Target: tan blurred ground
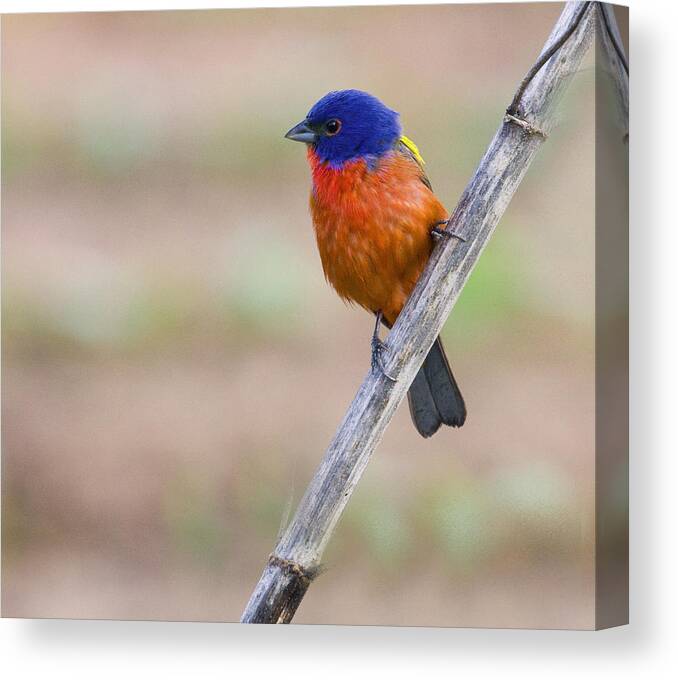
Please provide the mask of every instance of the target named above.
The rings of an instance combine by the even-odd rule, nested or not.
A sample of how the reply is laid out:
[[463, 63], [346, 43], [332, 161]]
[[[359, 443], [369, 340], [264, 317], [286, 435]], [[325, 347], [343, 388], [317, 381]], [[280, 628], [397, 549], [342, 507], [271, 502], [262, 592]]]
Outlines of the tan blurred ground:
[[[532, 62], [561, 9], [560, 4], [3, 16], [2, 29], [3, 443], [3, 616], [237, 620], [270, 550], [289, 500], [297, 501], [369, 364], [370, 316], [342, 304], [323, 281], [307, 211], [308, 173], [302, 149], [281, 137], [329, 89], [356, 87], [372, 91], [397, 110], [427, 159], [429, 176], [446, 204], [452, 208], [485, 148], [517, 84]], [[424, 441], [415, 434], [405, 408], [399, 410], [330, 546], [324, 574], [316, 581], [297, 615], [297, 622], [467, 626], [584, 627], [593, 626], [594, 286], [593, 76], [590, 57], [570, 88], [556, 129], [524, 181], [445, 329], [446, 344], [470, 411], [467, 426]]]

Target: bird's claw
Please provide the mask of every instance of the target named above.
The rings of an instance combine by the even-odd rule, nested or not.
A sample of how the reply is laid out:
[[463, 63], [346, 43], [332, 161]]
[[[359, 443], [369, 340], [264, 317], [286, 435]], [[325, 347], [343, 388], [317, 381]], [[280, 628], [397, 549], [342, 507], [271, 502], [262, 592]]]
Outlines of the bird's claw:
[[397, 380], [386, 371], [384, 363], [384, 353], [386, 352], [387, 348], [386, 344], [377, 337], [373, 337], [371, 344], [372, 349], [371, 360], [371, 364], [372, 370], [381, 372], [386, 378], [393, 382]]
[[462, 241], [466, 240], [465, 238], [454, 232], [447, 229], [448, 221], [442, 221], [435, 224], [431, 230], [431, 236], [437, 240], [448, 239], [454, 237]]

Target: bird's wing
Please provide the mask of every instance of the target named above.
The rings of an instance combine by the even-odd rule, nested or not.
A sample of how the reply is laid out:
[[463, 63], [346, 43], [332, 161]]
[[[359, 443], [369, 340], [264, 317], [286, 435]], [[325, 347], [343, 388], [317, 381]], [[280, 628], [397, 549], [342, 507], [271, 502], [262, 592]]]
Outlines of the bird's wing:
[[425, 162], [421, 155], [417, 146], [411, 139], [403, 135], [399, 138], [397, 146], [397, 151], [411, 159], [418, 165], [420, 172], [420, 179], [431, 191], [432, 189], [431, 184], [425, 172], [424, 168]]

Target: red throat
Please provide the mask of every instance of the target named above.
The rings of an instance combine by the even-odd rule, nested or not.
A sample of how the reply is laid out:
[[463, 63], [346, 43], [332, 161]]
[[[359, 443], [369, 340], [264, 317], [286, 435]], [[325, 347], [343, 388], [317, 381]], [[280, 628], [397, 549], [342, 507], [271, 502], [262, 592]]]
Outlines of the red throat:
[[362, 179], [368, 170], [366, 160], [360, 159], [346, 163], [340, 168], [334, 168], [326, 162], [320, 160], [311, 146], [309, 146], [307, 154], [312, 176], [314, 193], [321, 202], [329, 204], [336, 204], [351, 195], [356, 183]]

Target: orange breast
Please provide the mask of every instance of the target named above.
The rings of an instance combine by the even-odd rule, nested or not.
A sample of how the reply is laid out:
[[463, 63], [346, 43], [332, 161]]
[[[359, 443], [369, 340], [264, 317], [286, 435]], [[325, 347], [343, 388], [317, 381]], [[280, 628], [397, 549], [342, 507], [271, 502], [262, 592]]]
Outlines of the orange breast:
[[425, 266], [433, 245], [430, 232], [434, 224], [447, 218], [446, 210], [421, 179], [421, 171], [416, 162], [396, 152], [382, 158], [372, 170], [364, 160], [355, 161], [338, 170], [318, 161], [313, 152], [308, 150], [313, 178], [313, 189], [310, 202], [312, 217], [325, 276], [341, 297], [374, 312], [380, 310], [391, 324], [395, 320]]

